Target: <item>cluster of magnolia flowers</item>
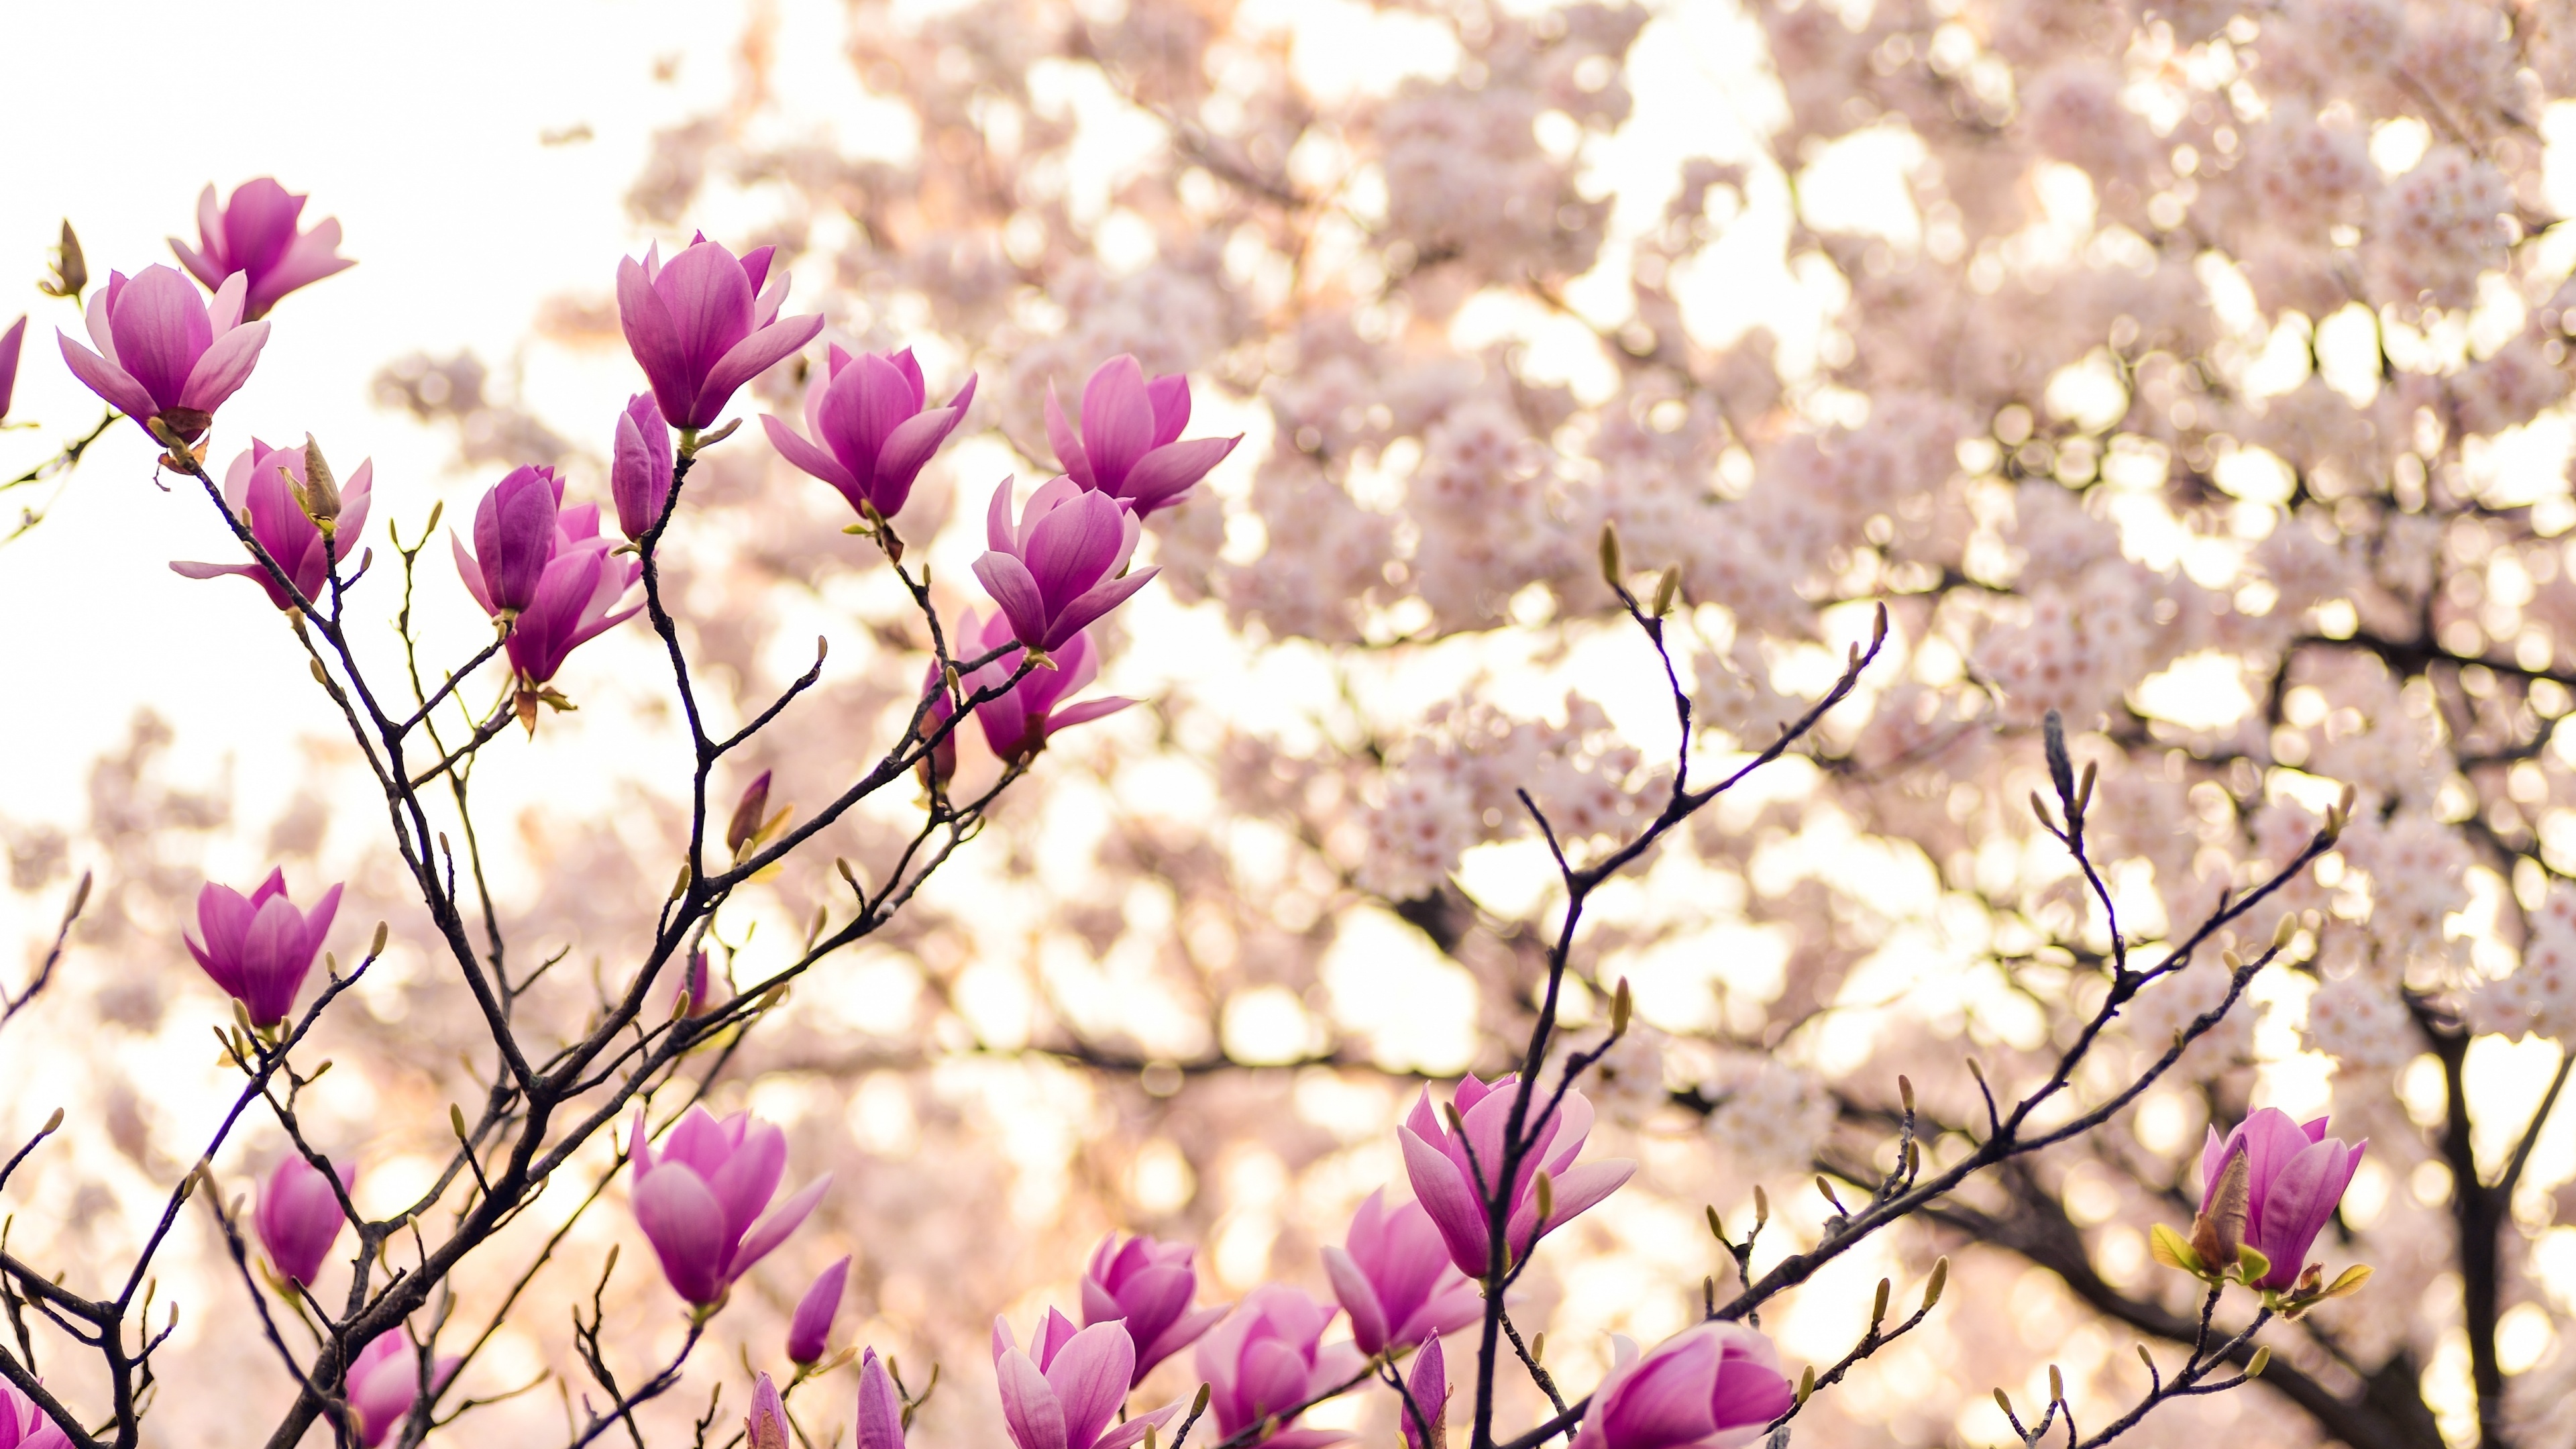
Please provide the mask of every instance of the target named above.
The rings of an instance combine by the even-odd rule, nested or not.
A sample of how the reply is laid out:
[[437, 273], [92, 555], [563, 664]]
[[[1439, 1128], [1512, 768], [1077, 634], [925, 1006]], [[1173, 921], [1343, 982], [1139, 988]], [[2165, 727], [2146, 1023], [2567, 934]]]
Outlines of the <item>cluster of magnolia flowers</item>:
[[[735, 427], [711, 428], [741, 388], [811, 343], [825, 328], [821, 315], [779, 317], [790, 279], [767, 246], [739, 256], [701, 236], [665, 261], [656, 246], [620, 264], [616, 289], [623, 331], [650, 389], [633, 397], [612, 429], [610, 492], [625, 546], [602, 534], [600, 504], [565, 502], [566, 481], [548, 466], [520, 466], [487, 490], [474, 513], [471, 547], [452, 535], [458, 571], [469, 592], [504, 632], [519, 718], [533, 728], [535, 705], [570, 706], [552, 683], [572, 651], [641, 611], [633, 596], [691, 458]], [[1015, 508], [1013, 478], [995, 488], [987, 514], [987, 551], [972, 567], [992, 604], [957, 621], [964, 694], [993, 693], [975, 709], [994, 753], [1014, 761], [1035, 753], [1054, 731], [1115, 711], [1127, 700], [1062, 703], [1096, 676], [1099, 655], [1087, 628], [1153, 580], [1156, 568], [1130, 569], [1144, 516], [1177, 504], [1241, 438], [1182, 439], [1192, 408], [1186, 377], [1147, 377], [1131, 355], [1103, 362], [1085, 384], [1078, 419], [1068, 419], [1050, 383], [1046, 427], [1063, 472]], [[297, 230], [305, 200], [265, 177], [242, 186], [220, 207], [210, 187], [200, 206], [201, 245], [171, 244], [210, 298], [170, 265], [112, 273], [85, 312], [90, 347], [58, 333], [63, 356], [79, 380], [169, 448], [173, 464], [200, 463], [215, 414], [249, 377], [270, 332], [265, 313], [286, 294], [345, 268], [336, 220]], [[911, 349], [863, 355], [833, 344], [805, 391], [803, 429], [764, 416], [766, 436], [791, 464], [838, 490], [891, 560], [903, 554], [895, 523], [920, 473], [971, 407], [975, 377], [935, 408]], [[187, 577], [248, 576], [283, 610], [320, 601], [369, 510], [371, 461], [340, 482], [309, 435], [301, 450], [254, 441], [225, 471], [224, 501], [270, 562], [172, 564]], [[929, 684], [937, 723], [955, 710], [936, 665]], [[932, 766], [943, 776], [954, 769], [953, 733], [943, 736]], [[12, 363], [24, 321], [0, 340]]]

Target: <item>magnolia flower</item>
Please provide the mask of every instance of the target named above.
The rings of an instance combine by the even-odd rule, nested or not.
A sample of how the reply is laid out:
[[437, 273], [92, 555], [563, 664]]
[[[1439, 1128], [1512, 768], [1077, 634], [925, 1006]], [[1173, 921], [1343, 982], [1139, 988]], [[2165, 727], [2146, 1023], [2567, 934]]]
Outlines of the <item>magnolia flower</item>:
[[[1470, 1075], [1460, 1080], [1452, 1097], [1466, 1131], [1454, 1136], [1431, 1106], [1427, 1086], [1399, 1133], [1410, 1181], [1460, 1271], [1480, 1281], [1489, 1268], [1488, 1220], [1479, 1181], [1498, 1171], [1504, 1155], [1504, 1131], [1518, 1079], [1514, 1073], [1488, 1084]], [[1621, 1158], [1574, 1166], [1594, 1119], [1591, 1104], [1580, 1091], [1569, 1091], [1558, 1111], [1536, 1126], [1534, 1146], [1523, 1156], [1512, 1182], [1506, 1237], [1512, 1262], [1526, 1256], [1539, 1238], [1607, 1197], [1633, 1175], [1635, 1162]], [[1543, 1170], [1551, 1177], [1553, 1213], [1539, 1222], [1535, 1178]], [[1534, 1092], [1532, 1112], [1540, 1105]]]
[[[419, 1358], [403, 1333], [393, 1330], [371, 1341], [351, 1363], [346, 1380], [348, 1401], [360, 1419], [360, 1440], [367, 1449], [375, 1449], [410, 1413], [420, 1388]], [[431, 1373], [432, 1396], [443, 1390], [462, 1362], [459, 1356], [438, 1357]]]
[[973, 563], [974, 572], [1012, 625], [1018, 639], [1036, 649], [1052, 651], [1144, 586], [1159, 570], [1126, 571], [1140, 533], [1135, 513], [1104, 494], [1084, 490], [1070, 478], [1059, 477], [1039, 487], [1014, 524], [1011, 507], [1011, 479], [1004, 479], [988, 507], [988, 551]]
[[[503, 477], [480, 499], [473, 525], [475, 553], [467, 554], [463, 541], [451, 530], [451, 542], [460, 575], [479, 604], [495, 616], [514, 615], [533, 603], [544, 571], [557, 552], [564, 481], [548, 466], [520, 466]], [[592, 504], [590, 535], [596, 536], [596, 506]]]
[[1452, 1263], [1440, 1233], [1422, 1204], [1411, 1200], [1388, 1210], [1382, 1190], [1371, 1193], [1356, 1212], [1343, 1247], [1325, 1246], [1321, 1253], [1336, 1296], [1349, 1316], [1355, 1342], [1362, 1352], [1373, 1356], [1389, 1346], [1409, 1347], [1461, 1326], [1481, 1315], [1481, 1295], [1475, 1285]]
[[213, 414], [249, 377], [268, 334], [268, 322], [242, 320], [247, 283], [240, 272], [224, 280], [209, 305], [176, 269], [154, 264], [130, 279], [116, 272], [89, 303], [85, 320], [95, 353], [58, 331], [58, 341], [68, 367], [94, 393], [150, 431], [155, 419], [180, 437], [193, 442], [211, 426]]
[[[306, 450], [301, 447], [273, 449], [254, 437], [250, 448], [237, 456], [226, 472], [224, 502], [308, 602], [320, 602], [327, 588], [330, 560], [345, 560], [367, 517], [372, 481], [372, 459], [363, 460], [338, 487], [339, 505], [328, 540], [298, 495], [308, 487]], [[294, 600], [256, 560], [242, 564], [172, 561], [169, 568], [183, 576], [200, 580], [236, 574], [258, 584], [280, 610], [297, 607]]]
[[1050, 1309], [1033, 1342], [1034, 1354], [1020, 1349], [1007, 1323], [996, 1317], [991, 1344], [1006, 1428], [1018, 1449], [1122, 1449], [1141, 1440], [1149, 1427], [1162, 1427], [1182, 1406], [1177, 1403], [1115, 1423], [1116, 1416], [1133, 1378], [1135, 1349], [1123, 1323], [1101, 1322], [1078, 1331], [1060, 1311]]
[[230, 888], [210, 881], [201, 890], [196, 911], [203, 944], [182, 934], [184, 943], [211, 980], [245, 1007], [255, 1027], [270, 1027], [285, 1019], [327, 933], [342, 892], [342, 885], [332, 885], [309, 912], [297, 910], [288, 899], [282, 869], [277, 869], [247, 898]]
[[783, 1174], [786, 1152], [784, 1133], [741, 1112], [720, 1121], [697, 1105], [672, 1129], [658, 1156], [647, 1137], [640, 1108], [631, 1142], [634, 1162], [632, 1196], [635, 1215], [674, 1289], [688, 1302], [702, 1308], [720, 1301], [733, 1281], [787, 1238], [812, 1210], [831, 1181], [828, 1173], [763, 1216]]
[[745, 1420], [745, 1438], [750, 1449], [791, 1449], [792, 1439], [782, 1399], [770, 1376], [764, 1371], [758, 1375], [749, 1410]]
[[642, 575], [641, 561], [612, 557], [603, 549], [581, 548], [558, 553], [541, 576], [535, 600], [518, 616], [506, 645], [507, 655], [523, 684], [533, 689], [551, 680], [574, 649], [634, 616], [642, 607], [640, 602], [620, 610], [616, 607]]
[[855, 1430], [856, 1449], [904, 1449], [903, 1405], [890, 1374], [871, 1346], [862, 1355]]
[[63, 1431], [44, 1415], [34, 1401], [11, 1384], [0, 1380], [0, 1449], [70, 1449], [70, 1441]]
[[714, 422], [736, 390], [810, 341], [824, 324], [819, 314], [780, 320], [776, 316], [788, 288], [788, 273], [771, 268], [774, 248], [761, 247], [740, 258], [700, 235], [665, 264], [654, 246], [643, 260], [621, 260], [617, 285], [621, 324], [632, 353], [646, 373], [663, 418], [672, 426], [693, 431]]
[[308, 197], [289, 193], [273, 178], [263, 177], [242, 183], [219, 209], [213, 184], [206, 185], [198, 201], [199, 249], [172, 237], [169, 244], [187, 270], [211, 291], [237, 272], [248, 279], [244, 316], [260, 319], [286, 294], [355, 265], [354, 260], [336, 255], [343, 236], [337, 219], [325, 218], [308, 231], [298, 232], [298, 222]]
[[20, 360], [24, 335], [28, 319], [24, 314], [0, 336], [0, 419], [5, 419], [12, 401]]
[[[999, 696], [975, 706], [976, 721], [996, 756], [1014, 761], [1041, 751], [1054, 732], [1118, 712], [1135, 701], [1122, 697], [1103, 697], [1057, 708], [1059, 700], [1088, 686], [1098, 673], [1097, 652], [1086, 634], [1075, 634], [1052, 654], [1053, 668], [1034, 668]], [[1017, 632], [1008, 617], [999, 613], [982, 620], [971, 609], [959, 621], [959, 650], [967, 659], [1016, 640]], [[960, 676], [967, 696], [1005, 684], [1020, 667], [1023, 653], [1016, 649]], [[935, 711], [945, 718], [945, 696]]]
[[1225, 1305], [1215, 1305], [1193, 1311], [1189, 1306], [1197, 1285], [1192, 1249], [1188, 1244], [1162, 1242], [1140, 1234], [1121, 1242], [1115, 1233], [1103, 1238], [1090, 1258], [1082, 1284], [1083, 1311], [1087, 1326], [1122, 1320], [1136, 1349], [1132, 1381], [1138, 1383], [1166, 1357], [1193, 1343], [1226, 1314]]
[[1440, 1341], [1435, 1335], [1424, 1342], [1404, 1385], [1411, 1405], [1399, 1405], [1399, 1423], [1407, 1449], [1426, 1449], [1423, 1432], [1427, 1427], [1430, 1449], [1441, 1449], [1445, 1444], [1444, 1414], [1449, 1388], [1445, 1370], [1445, 1358]]
[[1737, 1323], [1708, 1322], [1689, 1329], [1640, 1356], [1633, 1340], [1614, 1335], [1614, 1367], [1597, 1388], [1570, 1449], [1734, 1449], [1757, 1441], [1771, 1420], [1792, 1407], [1795, 1392], [1780, 1371], [1777, 1351], [1758, 1331]]
[[633, 394], [616, 425], [612, 450], [611, 489], [621, 530], [630, 541], [638, 541], [662, 517], [673, 484], [674, 451], [670, 430], [650, 393]]
[[801, 1366], [808, 1366], [820, 1360], [827, 1350], [830, 1330], [842, 1300], [852, 1259], [846, 1255], [819, 1274], [794, 1310], [787, 1341], [787, 1354], [791, 1361]]
[[1227, 1319], [1199, 1340], [1194, 1360], [1200, 1376], [1210, 1387], [1210, 1407], [1216, 1418], [1218, 1439], [1228, 1439], [1277, 1417], [1279, 1429], [1249, 1449], [1311, 1449], [1350, 1437], [1345, 1431], [1290, 1427], [1306, 1403], [1354, 1376], [1365, 1363], [1365, 1355], [1348, 1341], [1322, 1347], [1320, 1337], [1336, 1312], [1293, 1287], [1271, 1283], [1252, 1290]]
[[793, 465], [836, 488], [857, 512], [889, 519], [902, 508], [918, 475], [970, 406], [977, 381], [973, 374], [944, 407], [929, 408], [923, 375], [910, 349], [883, 355], [853, 355], [836, 345], [829, 349], [827, 372], [816, 377], [806, 390], [804, 436], [773, 415], [762, 422], [775, 448]]
[[340, 1182], [336, 1193], [330, 1179], [301, 1156], [291, 1153], [281, 1160], [261, 1189], [255, 1220], [260, 1238], [280, 1276], [309, 1287], [347, 1219], [338, 1196], [355, 1185], [354, 1165], [334, 1161], [333, 1170]]
[[1061, 466], [1080, 486], [1130, 503], [1139, 517], [1181, 502], [1189, 489], [1232, 450], [1242, 438], [1178, 440], [1191, 412], [1187, 377], [1177, 374], [1146, 380], [1135, 357], [1123, 354], [1096, 368], [1083, 390], [1079, 435], [1064, 415], [1051, 382], [1045, 404], [1045, 425]]
[[[2264, 1254], [2270, 1265], [2258, 1286], [2285, 1291], [2296, 1286], [2316, 1237], [2333, 1213], [2357, 1167], [2367, 1141], [2350, 1144], [2325, 1137], [2326, 1117], [2302, 1124], [2280, 1109], [2264, 1108], [2251, 1114], [2223, 1139], [2210, 1128], [2202, 1162], [2205, 1183], [2202, 1220], [2214, 1220], [2231, 1161], [2242, 1155], [2246, 1162], [2244, 1218], [2239, 1240]], [[2222, 1260], [2209, 1265], [2222, 1271], [2228, 1264]]]

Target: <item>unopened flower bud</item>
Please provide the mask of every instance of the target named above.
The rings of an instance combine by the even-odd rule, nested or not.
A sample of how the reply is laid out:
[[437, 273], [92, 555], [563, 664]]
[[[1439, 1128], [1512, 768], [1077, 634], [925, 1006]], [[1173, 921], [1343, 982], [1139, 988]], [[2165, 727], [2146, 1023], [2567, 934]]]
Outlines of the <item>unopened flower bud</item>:
[[328, 535], [334, 530], [342, 505], [342, 499], [337, 483], [314, 437], [308, 433], [303, 448], [305, 478], [299, 483], [290, 473], [280, 470], [305, 514]]
[[1755, 1216], [1755, 1226], [1758, 1228], [1766, 1224], [1770, 1214], [1767, 1194], [1763, 1187], [1757, 1184], [1754, 1188]]
[[765, 1372], [759, 1376], [745, 1425], [749, 1449], [790, 1449], [791, 1441], [782, 1400], [774, 1383]]
[[725, 840], [729, 851], [739, 854], [759, 836], [766, 815], [771, 773], [763, 770], [745, 789], [739, 798], [728, 825]]
[[72, 225], [67, 218], [62, 220], [52, 277], [38, 284], [39, 290], [47, 295], [77, 301], [87, 284], [88, 278], [84, 254]]
[[1543, 1226], [1553, 1218], [1555, 1201], [1553, 1179], [1548, 1172], [1541, 1170], [1535, 1179], [1535, 1198], [1538, 1220]]
[[1658, 617], [1669, 615], [1677, 602], [1681, 580], [1681, 573], [1678, 565], [1668, 566], [1659, 579], [1654, 597], [1653, 614]]
[[2064, 1388], [2062, 1374], [2058, 1364], [2049, 1364], [2048, 1371], [2050, 1394], [2050, 1403], [2061, 1403], [2064, 1399]]
[[1815, 1385], [1815, 1373], [1812, 1364], [1803, 1369], [1795, 1394], [1795, 1403], [1801, 1407], [1812, 1395]]
[[1617, 982], [1614, 992], [1611, 1016], [1612, 1031], [1614, 1035], [1624, 1035], [1628, 1028], [1633, 1010], [1633, 994], [1628, 979], [1623, 976]]
[[1943, 1295], [1949, 1273], [1950, 1261], [1946, 1255], [1937, 1259], [1925, 1287], [1922, 1306], [1926, 1311], [1937, 1305]]
[[1603, 580], [1616, 591], [1621, 587], [1622, 562], [1621, 551], [1614, 523], [1604, 522], [1599, 541], [1599, 559]]
[[370, 959], [381, 956], [385, 949], [389, 936], [389, 925], [381, 920], [375, 928], [367, 954]]
[[2273, 938], [2273, 948], [2277, 951], [2286, 949], [2294, 940], [2299, 928], [2297, 914], [2291, 913], [2282, 916], [2276, 927]]
[[2264, 1345], [2257, 1348], [2245, 1372], [2247, 1377], [2252, 1378], [2260, 1377], [2268, 1367], [2272, 1354], [2270, 1346]]

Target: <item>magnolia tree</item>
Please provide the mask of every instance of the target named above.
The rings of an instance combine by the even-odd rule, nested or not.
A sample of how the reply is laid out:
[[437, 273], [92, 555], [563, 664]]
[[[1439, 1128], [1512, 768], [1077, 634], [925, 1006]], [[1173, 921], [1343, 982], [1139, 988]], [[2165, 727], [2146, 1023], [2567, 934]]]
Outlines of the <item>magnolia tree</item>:
[[[756, 12], [730, 105], [665, 133], [629, 204], [668, 239], [539, 319], [544, 346], [612, 350], [646, 386], [615, 419], [539, 418], [468, 357], [395, 361], [377, 395], [456, 434], [470, 481], [445, 549], [429, 483], [386, 481], [224, 404], [340, 260], [338, 228], [267, 179], [201, 201], [198, 243], [95, 287], [68, 227], [50, 293], [88, 303], [60, 355], [113, 411], [20, 481], [47, 483], [131, 418], [231, 552], [180, 573], [245, 575], [284, 621], [243, 667], [310, 675], [346, 728], [334, 756], [372, 840], [324, 855], [317, 793], [267, 830], [278, 869], [245, 893], [187, 863], [227, 802], [166, 781], [157, 721], [97, 768], [89, 841], [13, 828], [14, 885], [59, 892], [73, 858], [100, 871], [0, 1005], [11, 1050], [215, 1025], [231, 1082], [209, 1138], [102, 1067], [13, 1086], [3, 1445], [470, 1436], [681, 1442], [1309, 1447], [1341, 1439], [1623, 1449], [1766, 1441], [2544, 1443], [2569, 1393], [2555, 1107], [2576, 1022], [2575, 776], [2553, 729], [2576, 702], [2562, 283], [2546, 137], [2576, 60], [2554, 11], [2473, 0], [1622, 8], [1331, 7], [1341, 44], [1404, 57], [1382, 85], [1325, 85], [1308, 34], [1263, 8], [1132, 0], [1117, 12], [987, 0], [924, 14], [855, 5], [843, 45], [862, 85], [918, 124], [909, 156], [835, 154], [772, 82], [777, 20]], [[514, 751], [616, 806], [477, 821], [476, 779]], [[584, 754], [612, 710], [658, 739], [664, 772]], [[1731, 299], [1766, 286], [1814, 304], [1749, 332]], [[492, 628], [452, 657], [431, 612], [470, 601]], [[819, 612], [857, 621], [857, 648], [801, 650]], [[732, 251], [693, 217], [765, 214]]]

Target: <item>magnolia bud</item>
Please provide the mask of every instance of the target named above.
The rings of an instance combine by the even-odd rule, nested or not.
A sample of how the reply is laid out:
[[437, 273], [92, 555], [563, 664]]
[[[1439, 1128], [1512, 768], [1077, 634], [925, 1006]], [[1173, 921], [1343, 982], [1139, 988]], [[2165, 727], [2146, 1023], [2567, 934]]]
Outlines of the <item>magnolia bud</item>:
[[766, 814], [771, 775], [770, 771], [762, 771], [741, 793], [726, 830], [725, 843], [730, 851], [739, 854], [759, 836]]
[[1754, 1188], [1755, 1216], [1755, 1224], [1757, 1228], [1766, 1224], [1770, 1213], [1767, 1195], [1763, 1187], [1757, 1184]]
[[47, 295], [76, 301], [88, 282], [85, 257], [71, 223], [65, 218], [61, 225], [56, 259], [52, 277], [38, 284], [39, 290]]
[[1884, 1321], [1888, 1310], [1893, 1283], [1887, 1278], [1882, 1278], [1876, 1288], [1870, 1320], [1873, 1332]]
[[58, 1106], [49, 1116], [38, 1135], [40, 1136], [49, 1135], [59, 1129], [65, 1118], [64, 1110]]
[[2286, 949], [2294, 940], [2299, 928], [2297, 914], [2291, 913], [2282, 916], [2276, 927], [2273, 938], [2273, 948], [2277, 951]]
[[1915, 1112], [1916, 1106], [1914, 1087], [1907, 1076], [1900, 1074], [1898, 1081], [1900, 1096], [1904, 1111], [1909, 1115]]
[[1546, 1337], [1543, 1332], [1535, 1335], [1531, 1341], [1530, 1351], [1532, 1362], [1543, 1364]]
[[1194, 1420], [1203, 1414], [1210, 1400], [1211, 1385], [1203, 1381], [1192, 1402], [1192, 1406], [1187, 1417]]
[[2048, 1370], [2051, 1403], [2062, 1403], [2064, 1399], [2064, 1389], [2062, 1375], [2058, 1365], [2050, 1364]]
[[1621, 551], [1614, 524], [1606, 521], [1602, 528], [1599, 541], [1599, 560], [1604, 580], [1614, 591], [1620, 589], [1622, 569]]
[[1628, 979], [1623, 976], [1617, 982], [1614, 993], [1611, 1016], [1612, 1031], [1614, 1035], [1622, 1035], [1627, 1031], [1633, 1010], [1633, 995]]
[[1925, 1287], [1922, 1306], [1927, 1311], [1939, 1302], [1945, 1289], [1951, 1261], [1945, 1255], [1937, 1259]]
[[1715, 1238], [1722, 1244], [1728, 1242], [1719, 1214], [1712, 1204], [1705, 1207], [1707, 1225]]
[[2272, 1351], [2269, 1345], [2264, 1345], [2257, 1348], [2245, 1371], [2248, 1378], [2260, 1377], [2267, 1368], [2272, 1356]]
[[1679, 565], [1669, 566], [1659, 578], [1654, 597], [1653, 613], [1659, 618], [1669, 614], [1678, 600], [1681, 577]]
[[1812, 1395], [1815, 1385], [1815, 1372], [1813, 1366], [1810, 1365], [1803, 1369], [1795, 1394], [1795, 1403], [1801, 1407]]
[[460, 1105], [451, 1102], [450, 1111], [450, 1119], [452, 1130], [460, 1141], [470, 1141], [466, 1120]]
[[[297, 500], [307, 516], [327, 534], [333, 531], [342, 506], [342, 499], [335, 479], [316, 440], [308, 432], [303, 449], [305, 476], [301, 486], [292, 487]], [[292, 486], [295, 482], [289, 473], [288, 480]]]
[[1554, 1192], [1552, 1176], [1542, 1169], [1535, 1179], [1535, 1202], [1537, 1210], [1537, 1220], [1543, 1229], [1554, 1215]]

